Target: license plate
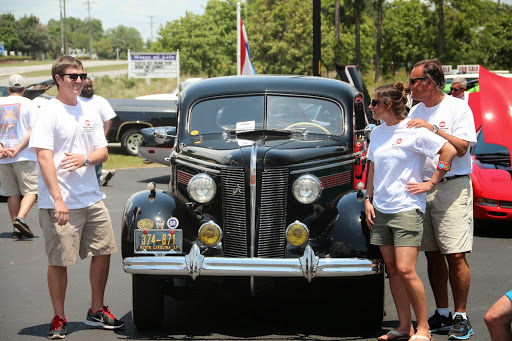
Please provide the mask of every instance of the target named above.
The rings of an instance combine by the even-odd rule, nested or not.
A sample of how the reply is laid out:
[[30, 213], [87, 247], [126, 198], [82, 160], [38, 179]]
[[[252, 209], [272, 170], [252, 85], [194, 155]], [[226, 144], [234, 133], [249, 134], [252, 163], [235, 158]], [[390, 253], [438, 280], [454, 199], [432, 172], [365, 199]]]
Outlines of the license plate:
[[134, 232], [134, 249], [135, 253], [144, 253], [148, 252], [155, 253], [181, 253], [182, 251], [183, 238], [181, 229], [176, 229], [172, 230], [168, 229], [154, 229], [144, 230], [136, 229]]

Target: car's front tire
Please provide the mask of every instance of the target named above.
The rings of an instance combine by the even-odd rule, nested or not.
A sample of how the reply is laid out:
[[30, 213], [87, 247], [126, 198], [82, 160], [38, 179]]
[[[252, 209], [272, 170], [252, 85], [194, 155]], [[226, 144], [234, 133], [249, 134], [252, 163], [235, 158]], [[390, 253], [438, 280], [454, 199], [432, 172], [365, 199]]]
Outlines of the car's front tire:
[[134, 323], [138, 329], [156, 329], [161, 326], [164, 312], [164, 296], [162, 292], [162, 280], [153, 276], [136, 275], [132, 275], [132, 316]]
[[123, 134], [121, 138], [121, 144], [126, 153], [130, 155], [137, 156], [138, 152], [138, 148], [140, 144], [141, 144], [143, 140], [143, 136], [140, 130], [141, 129], [130, 129], [124, 133]]

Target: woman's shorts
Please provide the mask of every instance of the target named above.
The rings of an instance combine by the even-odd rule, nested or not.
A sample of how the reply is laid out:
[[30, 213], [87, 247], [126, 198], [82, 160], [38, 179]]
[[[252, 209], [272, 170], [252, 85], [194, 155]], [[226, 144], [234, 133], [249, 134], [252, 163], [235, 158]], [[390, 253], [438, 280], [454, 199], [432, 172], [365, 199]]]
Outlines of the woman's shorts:
[[371, 244], [376, 245], [386, 245], [403, 246], [420, 247], [423, 233], [423, 226], [424, 214], [418, 209], [414, 209], [397, 213], [387, 214], [375, 210], [375, 223], [374, 227], [371, 231]]

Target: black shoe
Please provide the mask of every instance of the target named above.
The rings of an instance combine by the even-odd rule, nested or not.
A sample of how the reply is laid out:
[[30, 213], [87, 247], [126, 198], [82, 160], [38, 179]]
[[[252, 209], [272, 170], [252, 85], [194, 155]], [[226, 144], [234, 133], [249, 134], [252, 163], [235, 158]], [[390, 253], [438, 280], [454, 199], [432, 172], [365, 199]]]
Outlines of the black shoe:
[[34, 236], [28, 225], [24, 222], [17, 218], [16, 218], [13, 224], [14, 227], [19, 230], [22, 235], [29, 238], [33, 238]]
[[469, 339], [474, 333], [474, 331], [469, 320], [470, 319], [464, 319], [462, 315], [457, 314], [454, 318], [454, 323], [448, 334], [450, 339], [454, 339], [461, 340]]
[[431, 332], [447, 331], [450, 330], [453, 324], [453, 321], [451, 312], [450, 312], [448, 317], [439, 314], [437, 310], [436, 310], [433, 316], [431, 316], [428, 320], [429, 327]]
[[23, 237], [21, 233], [17, 231], [13, 231], [11, 235], [11, 239], [16, 240], [22, 239], [22, 237]]
[[120, 328], [124, 326], [124, 322], [118, 320], [113, 316], [108, 308], [108, 306], [104, 306], [101, 310], [93, 314], [89, 308], [86, 318], [84, 322], [86, 324], [93, 327], [97, 327], [105, 329], [115, 329]]
[[50, 327], [48, 331], [47, 335], [49, 339], [61, 339], [65, 338], [66, 332], [67, 323], [67, 319], [64, 317], [60, 318], [57, 314], [52, 320]]

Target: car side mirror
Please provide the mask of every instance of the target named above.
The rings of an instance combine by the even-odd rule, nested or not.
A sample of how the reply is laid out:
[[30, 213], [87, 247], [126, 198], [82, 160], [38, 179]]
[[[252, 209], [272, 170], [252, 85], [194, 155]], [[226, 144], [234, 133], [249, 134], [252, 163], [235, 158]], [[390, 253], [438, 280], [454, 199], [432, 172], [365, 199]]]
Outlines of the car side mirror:
[[364, 134], [367, 140], [370, 141], [370, 137], [371, 133], [377, 126], [374, 124], [370, 124], [366, 126], [364, 130]]

